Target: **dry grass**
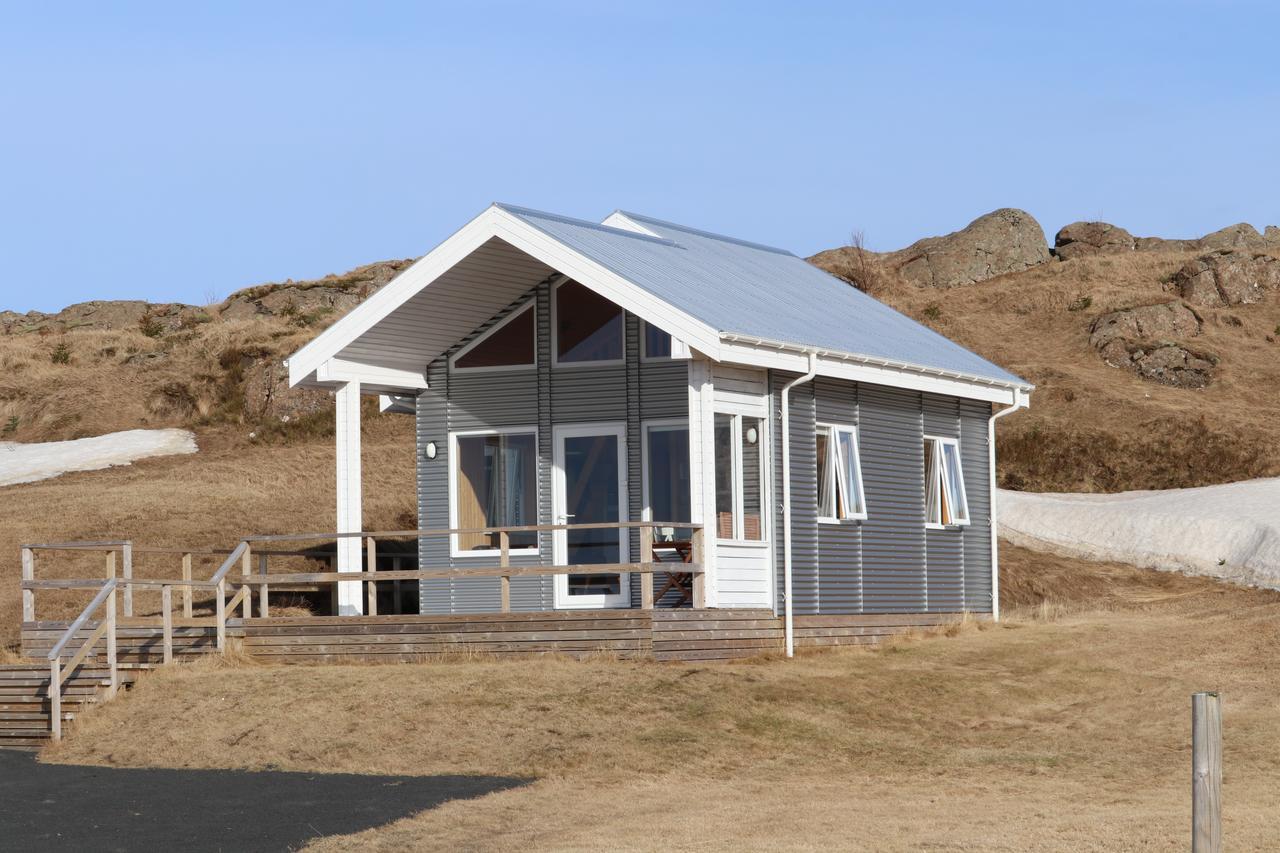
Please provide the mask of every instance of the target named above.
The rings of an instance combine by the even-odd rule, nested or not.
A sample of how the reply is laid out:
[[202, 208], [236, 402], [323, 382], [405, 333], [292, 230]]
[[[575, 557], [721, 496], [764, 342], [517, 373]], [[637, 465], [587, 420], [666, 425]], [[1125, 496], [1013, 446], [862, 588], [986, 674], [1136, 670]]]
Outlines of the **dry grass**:
[[880, 650], [807, 655], [794, 661], [721, 665], [479, 661], [392, 667], [183, 666], [154, 675], [131, 694], [87, 717], [50, 760], [127, 765], [204, 766], [422, 774], [451, 772], [532, 775], [540, 780], [527, 788], [441, 808], [357, 836], [323, 841], [319, 849], [816, 849], [1185, 850], [1188, 818], [1188, 693], [1219, 688], [1226, 698], [1226, 835], [1234, 849], [1263, 849], [1277, 846], [1273, 756], [1280, 747], [1279, 672], [1272, 664], [1280, 637], [1280, 594], [1235, 588], [1207, 581], [1032, 555], [1010, 547], [1004, 564], [1012, 618], [996, 626], [974, 622], [949, 634], [905, 640]]
[[[941, 290], [914, 287], [881, 270], [875, 296], [1037, 385], [1030, 411], [1002, 421], [999, 442], [1001, 482], [1006, 486], [1036, 491], [1105, 491], [1196, 486], [1280, 474], [1280, 396], [1280, 347], [1275, 331], [1280, 324], [1280, 294], [1272, 294], [1262, 303], [1222, 309], [1197, 309], [1206, 322], [1194, 345], [1220, 357], [1216, 380], [1204, 391], [1165, 387], [1107, 365], [1087, 341], [1093, 318], [1113, 310], [1177, 298], [1163, 289], [1163, 282], [1196, 252], [1090, 257], [1048, 264], [970, 286]], [[826, 254], [828, 268], [848, 274], [847, 259]]]

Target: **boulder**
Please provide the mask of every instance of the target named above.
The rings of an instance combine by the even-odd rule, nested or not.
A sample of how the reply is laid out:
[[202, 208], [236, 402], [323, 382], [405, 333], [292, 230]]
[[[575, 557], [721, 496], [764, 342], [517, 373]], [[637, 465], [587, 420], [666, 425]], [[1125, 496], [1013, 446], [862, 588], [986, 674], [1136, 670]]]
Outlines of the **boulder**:
[[1088, 222], [1083, 221], [1072, 223], [1060, 229], [1055, 237], [1053, 253], [1064, 261], [1085, 255], [1126, 253], [1135, 250], [1135, 238], [1125, 229], [1103, 222]]
[[1117, 340], [1134, 341], [1192, 337], [1200, 334], [1202, 319], [1191, 308], [1179, 301], [1124, 309], [1099, 316], [1090, 326], [1090, 344], [1100, 350]]
[[1135, 241], [1135, 250], [1141, 252], [1172, 252], [1195, 251], [1200, 248], [1200, 241], [1196, 239], [1170, 239], [1155, 237], [1137, 237]]
[[973, 284], [1003, 274], [1021, 271], [1050, 260], [1050, 252], [1041, 226], [1029, 213], [1015, 209], [1001, 209], [980, 217], [961, 230], [944, 236], [927, 238], [886, 256], [886, 262], [907, 280], [919, 286], [943, 288]]
[[1263, 240], [1271, 246], [1280, 245], [1280, 227], [1272, 225], [1267, 225], [1264, 230], [1263, 235]]
[[244, 410], [246, 418], [252, 422], [271, 419], [287, 422], [321, 411], [331, 411], [333, 406], [331, 393], [322, 389], [289, 388], [288, 369], [279, 358], [257, 358], [247, 357], [248, 364], [243, 367], [243, 380]]
[[1208, 234], [1201, 238], [1198, 247], [1206, 249], [1224, 249], [1243, 248], [1256, 249], [1265, 247], [1265, 241], [1262, 235], [1251, 225], [1247, 223], [1238, 223]]
[[1255, 303], [1261, 300], [1267, 291], [1280, 289], [1280, 260], [1270, 255], [1251, 251], [1233, 250], [1222, 250], [1190, 260], [1170, 279], [1170, 286], [1188, 301], [1198, 305], [1220, 306]]
[[1206, 387], [1212, 380], [1216, 357], [1196, 352], [1176, 343], [1163, 343], [1150, 348], [1137, 347], [1130, 350], [1128, 367], [1142, 377], [1162, 384], [1183, 388], [1197, 389]]

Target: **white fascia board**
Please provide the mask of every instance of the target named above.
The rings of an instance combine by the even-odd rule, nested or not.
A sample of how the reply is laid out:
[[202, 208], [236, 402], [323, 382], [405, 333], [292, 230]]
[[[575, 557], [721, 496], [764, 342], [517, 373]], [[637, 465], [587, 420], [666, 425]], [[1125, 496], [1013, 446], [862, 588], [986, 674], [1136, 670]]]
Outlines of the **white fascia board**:
[[[1009, 405], [1018, 393], [1029, 394], [1029, 389], [1014, 385], [982, 382], [893, 366], [861, 362], [819, 351], [817, 362], [818, 374], [834, 378]], [[801, 351], [746, 343], [727, 341], [721, 347], [721, 361], [792, 372], [805, 373], [808, 368], [807, 354]]]
[[674, 337], [717, 360], [720, 347], [719, 333], [706, 324], [677, 309], [621, 276], [563, 244], [550, 235], [500, 208], [494, 208], [495, 213], [501, 218], [494, 235], [572, 279], [590, 288], [631, 313], [666, 330]]
[[372, 365], [332, 358], [319, 365], [315, 372], [317, 382], [345, 383], [355, 381], [363, 385], [396, 388], [412, 391], [423, 390], [428, 387], [425, 374], [418, 372]]
[[367, 300], [359, 305], [288, 359], [291, 386], [301, 383], [323, 363], [336, 355], [345, 347], [375, 326], [422, 289], [463, 260], [493, 236], [494, 217], [499, 208], [491, 206], [408, 268]]

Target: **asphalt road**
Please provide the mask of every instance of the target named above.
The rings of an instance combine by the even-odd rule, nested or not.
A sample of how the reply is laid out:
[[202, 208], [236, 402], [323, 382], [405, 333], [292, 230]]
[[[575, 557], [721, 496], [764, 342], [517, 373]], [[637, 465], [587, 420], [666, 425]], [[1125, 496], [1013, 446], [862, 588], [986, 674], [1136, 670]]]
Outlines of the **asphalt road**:
[[165, 769], [125, 769], [37, 763], [33, 754], [0, 749], [0, 849], [7, 851], [282, 851], [294, 849], [317, 837], [365, 830], [456, 799], [474, 797], [523, 785], [529, 780], [499, 777], [447, 776], [406, 777], [311, 773]]

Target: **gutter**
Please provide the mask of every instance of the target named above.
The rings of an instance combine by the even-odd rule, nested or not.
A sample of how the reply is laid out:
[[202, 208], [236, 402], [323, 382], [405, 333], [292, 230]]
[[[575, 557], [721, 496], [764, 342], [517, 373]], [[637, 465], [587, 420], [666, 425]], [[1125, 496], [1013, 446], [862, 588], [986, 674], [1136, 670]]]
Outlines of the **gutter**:
[[789, 392], [795, 386], [811, 381], [817, 374], [817, 352], [812, 350], [807, 353], [809, 362], [808, 371], [785, 385], [781, 391], [782, 477], [784, 561], [784, 632], [786, 657], [794, 657], [794, 642], [792, 588], [792, 531], [789, 408]]
[[1025, 392], [1015, 388], [1013, 392], [1012, 405], [992, 414], [988, 422], [990, 526], [990, 552], [992, 591], [992, 621], [999, 621], [999, 575], [998, 552], [997, 503], [995, 424], [996, 420], [1024, 408], [1028, 408], [1029, 402]]

